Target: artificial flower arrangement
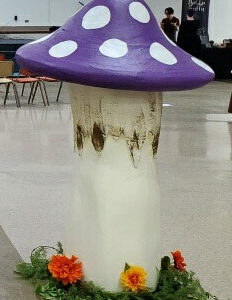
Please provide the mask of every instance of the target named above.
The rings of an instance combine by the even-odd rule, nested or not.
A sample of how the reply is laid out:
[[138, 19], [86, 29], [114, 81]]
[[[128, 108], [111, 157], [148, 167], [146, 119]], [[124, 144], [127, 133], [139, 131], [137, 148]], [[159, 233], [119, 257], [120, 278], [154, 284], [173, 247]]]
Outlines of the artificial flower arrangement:
[[[166, 256], [161, 260], [161, 268], [159, 272], [159, 282], [155, 291], [146, 286], [146, 270], [140, 266], [133, 266], [126, 263], [120, 277], [120, 281], [124, 291], [114, 293], [106, 291], [100, 287], [95, 286], [93, 282], [85, 282], [83, 272], [82, 263], [76, 255], [69, 258], [63, 253], [62, 244], [59, 242], [56, 248], [45, 246], [41, 246], [33, 250], [31, 254], [31, 263], [21, 263], [16, 266], [16, 272], [24, 278], [32, 280], [36, 287], [35, 291], [42, 299], [49, 300], [135, 300], [185, 300], [190, 299], [195, 300], [218, 299], [204, 291], [200, 283], [195, 277], [193, 272], [186, 270], [186, 265], [180, 251], [172, 252], [173, 261], [172, 263], [170, 257]], [[47, 249], [55, 250], [56, 254], [49, 259], [47, 253]]]

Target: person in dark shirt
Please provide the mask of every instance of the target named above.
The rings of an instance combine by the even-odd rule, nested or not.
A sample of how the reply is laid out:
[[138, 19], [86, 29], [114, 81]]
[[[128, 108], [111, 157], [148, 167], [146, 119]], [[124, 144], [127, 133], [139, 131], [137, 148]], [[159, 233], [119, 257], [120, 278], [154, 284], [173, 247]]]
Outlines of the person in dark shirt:
[[180, 26], [177, 42], [178, 46], [180, 47], [187, 52], [194, 56], [199, 58], [201, 55], [201, 41], [200, 36], [201, 24], [199, 20], [195, 20], [194, 17], [194, 11], [192, 10], [188, 10], [187, 15], [187, 20], [182, 22]]
[[161, 23], [161, 26], [165, 33], [172, 41], [176, 43], [176, 34], [178, 30], [180, 23], [179, 19], [174, 16], [174, 9], [170, 7], [169, 7], [165, 9], [165, 13], [167, 17], [168, 18], [164, 18]]

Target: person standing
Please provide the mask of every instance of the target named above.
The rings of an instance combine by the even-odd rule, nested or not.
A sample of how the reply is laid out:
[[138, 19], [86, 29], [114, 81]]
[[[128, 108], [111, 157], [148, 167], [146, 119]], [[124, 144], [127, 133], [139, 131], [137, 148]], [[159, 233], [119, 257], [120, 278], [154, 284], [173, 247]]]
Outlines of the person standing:
[[176, 37], [178, 29], [179, 29], [180, 23], [179, 19], [174, 16], [174, 9], [171, 7], [169, 7], [165, 9], [166, 18], [163, 19], [161, 23], [161, 26], [165, 33], [172, 41], [176, 43]]
[[201, 43], [200, 34], [201, 24], [199, 20], [194, 19], [194, 11], [192, 10], [188, 10], [187, 15], [187, 19], [181, 23], [180, 27], [177, 42], [178, 46], [187, 52], [194, 56], [199, 58], [201, 55]]

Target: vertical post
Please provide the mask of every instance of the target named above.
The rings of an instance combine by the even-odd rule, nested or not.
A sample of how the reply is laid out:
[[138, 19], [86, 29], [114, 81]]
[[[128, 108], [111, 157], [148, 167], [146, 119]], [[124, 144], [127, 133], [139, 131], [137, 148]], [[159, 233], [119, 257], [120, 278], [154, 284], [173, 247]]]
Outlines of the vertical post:
[[231, 92], [230, 104], [229, 102], [228, 112], [231, 113], [232, 113], [232, 94]]
[[69, 228], [64, 246], [67, 253], [76, 253], [84, 263], [85, 280], [92, 281], [108, 290], [115, 291], [120, 290], [119, 279], [126, 262], [132, 265], [139, 265], [147, 270], [147, 285], [154, 288], [157, 283], [157, 271], [160, 261], [160, 202], [159, 185], [156, 167], [156, 155], [159, 137], [162, 105], [162, 93], [140, 92], [115, 90], [83, 86], [69, 83], [73, 114], [75, 146], [77, 150], [76, 161], [74, 165], [76, 175], [73, 202], [68, 222]]

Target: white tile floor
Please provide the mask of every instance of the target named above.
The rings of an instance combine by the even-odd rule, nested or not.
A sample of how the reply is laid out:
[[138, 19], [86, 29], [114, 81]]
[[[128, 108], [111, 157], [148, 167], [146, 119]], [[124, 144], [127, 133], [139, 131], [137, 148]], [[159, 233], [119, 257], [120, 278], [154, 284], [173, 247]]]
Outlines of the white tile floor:
[[[204, 88], [193, 91], [173, 93], [165, 93], [165, 103], [172, 105], [164, 107], [162, 130], [158, 159], [162, 197], [162, 254], [166, 255], [170, 251], [178, 249], [182, 250], [191, 269], [195, 270], [206, 288], [214, 293], [222, 300], [232, 299], [232, 117], [226, 113], [232, 84], [224, 82], [215, 82]], [[70, 106], [64, 89], [60, 104], [53, 103], [50, 107], [44, 108], [39, 101], [31, 108], [26, 105], [26, 98], [21, 109], [16, 109], [12, 100], [7, 107], [0, 106], [0, 224], [24, 259], [28, 256], [31, 248], [40, 244], [50, 244], [63, 239], [64, 229], [63, 221], [67, 215], [67, 209], [71, 198], [73, 149], [72, 138], [72, 120]], [[51, 85], [49, 90], [53, 97], [57, 87]], [[0, 100], [3, 95], [3, 90], [0, 94]]]

